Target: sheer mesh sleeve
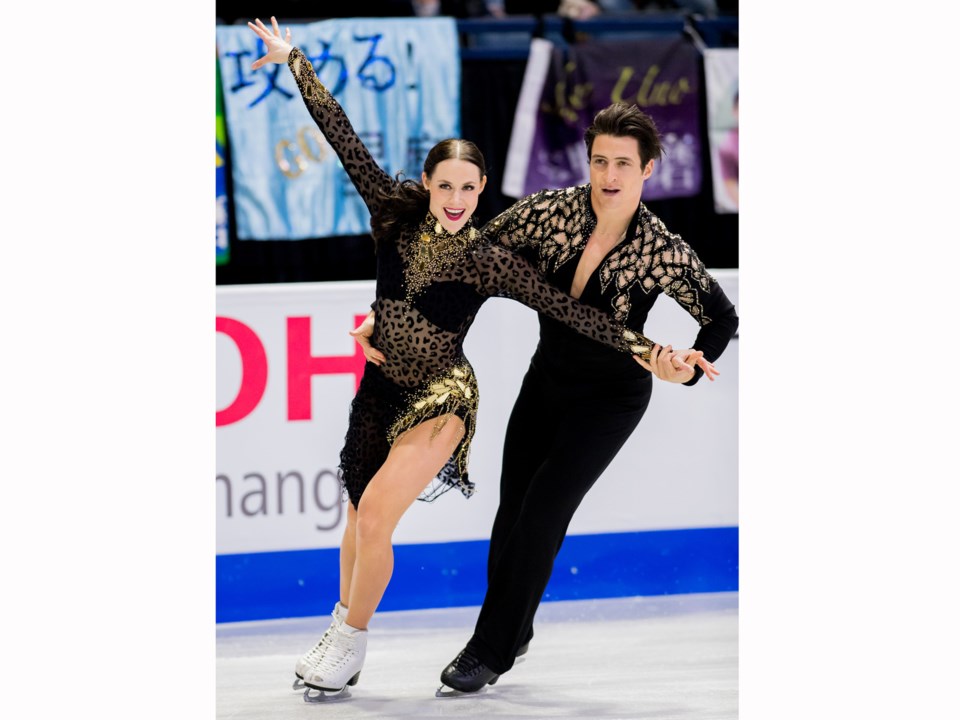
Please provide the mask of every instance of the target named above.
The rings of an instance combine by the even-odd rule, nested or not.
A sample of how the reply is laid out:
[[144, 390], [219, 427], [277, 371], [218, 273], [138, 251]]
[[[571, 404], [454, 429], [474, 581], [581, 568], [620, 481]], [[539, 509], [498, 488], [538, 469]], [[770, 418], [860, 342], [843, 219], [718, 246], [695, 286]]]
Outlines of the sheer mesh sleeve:
[[540, 276], [533, 265], [514, 251], [494, 243], [488, 242], [479, 247], [471, 254], [472, 266], [476, 284], [482, 294], [488, 297], [505, 297], [517, 300], [525, 305], [567, 325], [582, 334], [620, 351], [638, 355], [648, 361], [654, 343], [643, 335], [615, 322], [607, 313], [580, 302], [551, 285]]
[[341, 106], [317, 77], [311, 63], [299, 48], [293, 47], [287, 62], [311, 116], [339, 158], [343, 167], [372, 215], [376, 215], [379, 209], [378, 189], [388, 190], [395, 182], [376, 162], [352, 126]]

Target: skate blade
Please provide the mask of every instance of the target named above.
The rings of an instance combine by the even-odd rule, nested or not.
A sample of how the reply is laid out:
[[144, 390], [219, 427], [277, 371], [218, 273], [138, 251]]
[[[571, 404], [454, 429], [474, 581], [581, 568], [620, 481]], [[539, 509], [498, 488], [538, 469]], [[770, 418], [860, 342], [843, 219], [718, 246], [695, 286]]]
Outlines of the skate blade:
[[303, 682], [302, 678], [296, 677], [293, 683], [292, 688], [293, 690], [298, 691], [307, 689], [307, 687]]
[[488, 691], [489, 685], [486, 685], [478, 690], [477, 691], [467, 692], [462, 691], [451, 688], [445, 685], [441, 685], [435, 692], [435, 697], [449, 699], [463, 697], [473, 697], [485, 694]]
[[338, 691], [333, 691], [319, 690], [308, 687], [305, 691], [303, 697], [305, 703], [315, 704], [334, 703], [349, 699], [352, 695], [346, 685], [344, 688]]
[[356, 685], [359, 679], [360, 673], [359, 670], [347, 683], [343, 688], [337, 689], [329, 689], [319, 687], [305, 683], [304, 701], [308, 703], [321, 703], [334, 701], [351, 697], [351, 695], [348, 688]]

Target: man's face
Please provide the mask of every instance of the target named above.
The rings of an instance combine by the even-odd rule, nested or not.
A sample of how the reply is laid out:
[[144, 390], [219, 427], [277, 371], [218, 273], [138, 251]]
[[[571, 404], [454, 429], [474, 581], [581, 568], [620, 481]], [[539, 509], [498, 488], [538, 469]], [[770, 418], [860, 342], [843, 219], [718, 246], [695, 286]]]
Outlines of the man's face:
[[644, 182], [652, 174], [654, 163], [652, 159], [644, 166], [641, 160], [638, 141], [632, 136], [623, 137], [608, 135], [598, 135], [593, 142], [590, 161], [590, 179], [595, 212], [635, 210], [640, 201]]

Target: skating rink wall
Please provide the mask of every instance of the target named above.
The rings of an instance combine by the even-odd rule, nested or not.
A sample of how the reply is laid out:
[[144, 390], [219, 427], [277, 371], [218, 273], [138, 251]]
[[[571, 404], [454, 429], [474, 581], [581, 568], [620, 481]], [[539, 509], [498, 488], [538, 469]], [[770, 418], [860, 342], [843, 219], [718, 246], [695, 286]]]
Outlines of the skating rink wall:
[[[217, 288], [216, 602], [218, 623], [327, 614], [338, 596], [338, 548], [346, 513], [335, 474], [351, 401], [363, 369], [363, 354], [348, 333], [366, 313], [374, 296], [373, 281], [358, 282], [228, 286]], [[640, 426], [585, 499], [572, 522], [543, 600], [558, 600], [738, 590], [738, 339], [733, 339], [718, 363], [719, 380], [688, 387], [655, 381], [652, 402]], [[479, 491], [470, 499], [451, 491], [433, 503], [416, 502], [395, 532], [395, 570], [380, 610], [479, 605], [483, 598], [488, 537], [497, 505], [500, 461], [505, 424], [538, 337], [537, 313], [511, 300], [495, 299], [484, 304], [464, 346], [479, 379], [480, 395], [478, 424], [470, 460], [471, 477]], [[699, 326], [675, 302], [660, 297], [644, 329], [650, 338], [684, 348], [692, 344]], [[739, 310], [737, 270], [711, 270]]]

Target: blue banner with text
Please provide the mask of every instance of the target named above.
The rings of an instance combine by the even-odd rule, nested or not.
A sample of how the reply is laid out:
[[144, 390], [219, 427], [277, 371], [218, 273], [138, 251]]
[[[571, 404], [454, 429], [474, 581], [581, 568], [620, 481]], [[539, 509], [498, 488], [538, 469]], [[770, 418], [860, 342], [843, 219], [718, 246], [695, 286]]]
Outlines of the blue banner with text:
[[[267, 52], [263, 43], [247, 26], [217, 26], [217, 42], [229, 139], [237, 238], [259, 240], [287, 240], [368, 233], [369, 212], [306, 109], [288, 67], [274, 63], [253, 71], [250, 64]], [[424, 18], [335, 19], [290, 26], [292, 43], [305, 53], [321, 80], [339, 102], [362, 139], [386, 173], [419, 178], [426, 152], [439, 140], [460, 135], [460, 63], [455, 21], [450, 17]]]

